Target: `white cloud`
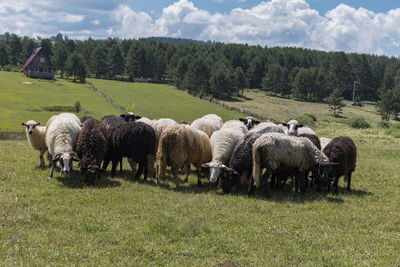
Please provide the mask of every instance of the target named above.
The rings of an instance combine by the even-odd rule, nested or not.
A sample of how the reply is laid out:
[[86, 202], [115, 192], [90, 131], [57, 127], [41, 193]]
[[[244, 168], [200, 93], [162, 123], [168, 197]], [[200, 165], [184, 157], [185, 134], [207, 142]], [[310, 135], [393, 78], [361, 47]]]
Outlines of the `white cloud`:
[[97, 19], [93, 20], [90, 22], [94, 25], [99, 25], [100, 23], [101, 22]]

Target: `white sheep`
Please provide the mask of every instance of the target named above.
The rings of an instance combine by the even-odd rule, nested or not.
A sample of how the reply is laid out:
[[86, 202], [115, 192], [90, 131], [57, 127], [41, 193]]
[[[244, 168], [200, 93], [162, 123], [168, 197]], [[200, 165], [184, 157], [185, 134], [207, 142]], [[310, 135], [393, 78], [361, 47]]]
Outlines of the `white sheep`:
[[319, 138], [321, 147], [321, 151], [323, 151], [327, 144], [331, 142], [332, 140], [332, 139], [324, 137], [321, 137]]
[[229, 128], [230, 129], [235, 129], [240, 131], [244, 134], [246, 134], [248, 131], [247, 127], [239, 120], [229, 120], [224, 123], [220, 129], [220, 130]]
[[157, 154], [157, 184], [160, 180], [164, 180], [165, 174], [165, 170], [167, 165], [171, 166], [172, 171], [176, 186], [180, 185], [181, 181], [178, 176], [178, 171], [181, 167], [186, 166], [187, 173], [184, 182], [188, 181], [189, 169], [190, 164], [192, 164], [197, 168], [198, 180], [198, 185], [201, 186], [200, 175], [201, 164], [205, 163], [211, 160], [212, 154], [210, 141], [207, 135], [202, 131], [194, 129], [187, 125], [177, 124], [167, 128], [161, 135], [159, 142]]
[[209, 136], [207, 137], [211, 137], [212, 133], [218, 130], [222, 127], [223, 123], [221, 118], [217, 115], [213, 114], [208, 114], [192, 122], [190, 126], [194, 128], [195, 129], [200, 130], [204, 132]]
[[[270, 129], [269, 133], [270, 132], [281, 132], [281, 130], [285, 130], [283, 128], [276, 124], [272, 122], [263, 122], [258, 124], [248, 132], [257, 132], [266, 128]], [[286, 126], [285, 129], [286, 130], [287, 130]]]
[[248, 117], [238, 119], [243, 122], [243, 124], [248, 128], [246, 129], [251, 130], [254, 126], [255, 125], [259, 124], [261, 122], [255, 119], [255, 118], [251, 116], [246, 116]]
[[291, 120], [287, 123], [283, 123], [283, 125], [287, 127], [287, 135], [297, 136], [301, 134], [311, 134], [317, 136], [314, 131], [310, 128], [309, 127], [305, 127], [301, 124], [299, 124], [297, 120]]
[[[213, 133], [210, 140], [212, 148], [212, 154], [213, 156], [211, 162], [206, 163], [201, 166], [205, 168], [210, 168], [210, 180], [213, 184], [218, 180], [222, 169], [227, 169], [227, 165], [228, 165], [232, 155], [233, 151], [237, 144], [244, 135], [245, 134], [240, 127], [238, 128], [234, 128], [222, 127], [221, 129]], [[239, 122], [245, 129], [247, 132], [247, 128], [242, 124], [244, 123]]]
[[72, 166], [72, 160], [79, 161], [79, 159], [77, 155], [74, 151], [77, 136], [81, 128], [81, 124], [79, 118], [75, 115], [71, 113], [61, 113], [60, 115], [54, 116], [50, 118], [46, 125], [46, 143], [48, 150], [52, 157], [52, 166], [50, 174], [50, 178], [54, 177], [53, 176], [53, 171], [57, 161], [60, 161], [62, 168], [61, 173], [69, 173]]
[[301, 137], [296, 137], [273, 133], [266, 133], [259, 137], [255, 142], [252, 149], [253, 165], [253, 180], [257, 188], [260, 184], [261, 168], [266, 168], [271, 172], [275, 171], [280, 167], [290, 168], [294, 169], [301, 183], [302, 192], [304, 192], [304, 176], [312, 167], [317, 165], [320, 168], [329, 168], [330, 164], [329, 160], [309, 139]]
[[26, 136], [29, 143], [32, 149], [41, 151], [40, 152], [40, 167], [44, 166], [44, 160], [43, 156], [44, 154], [47, 150], [46, 141], [45, 143], [46, 127], [44, 126], [40, 126], [39, 127], [40, 123], [36, 123], [33, 119], [28, 121], [20, 124], [26, 127]]

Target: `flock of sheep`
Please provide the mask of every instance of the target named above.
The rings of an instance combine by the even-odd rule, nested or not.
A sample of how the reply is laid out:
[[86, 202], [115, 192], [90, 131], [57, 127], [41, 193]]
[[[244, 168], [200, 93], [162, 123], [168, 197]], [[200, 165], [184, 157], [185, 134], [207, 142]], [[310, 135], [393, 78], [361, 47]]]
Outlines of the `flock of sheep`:
[[[319, 191], [325, 186], [329, 191], [332, 179], [334, 192], [338, 194], [338, 180], [343, 174], [348, 183], [346, 190], [350, 190], [351, 175], [356, 165], [356, 146], [350, 137], [337, 137], [332, 140], [324, 137], [318, 138], [313, 130], [300, 124], [295, 120], [277, 124], [269, 121], [260, 123], [252, 117], [230, 120], [224, 123], [218, 115], [208, 114], [190, 123], [184, 122], [179, 123], [167, 118], [152, 120], [128, 112], [119, 116], [113, 115], [105, 116], [100, 120], [87, 116], [79, 118], [71, 113], [63, 113], [51, 117], [44, 127], [32, 120], [21, 124], [26, 127], [27, 138], [32, 148], [40, 151], [40, 166], [44, 166], [44, 153], [48, 151], [49, 166], [51, 166], [50, 177], [53, 177], [53, 170], [59, 162], [61, 169], [61, 174], [70, 172], [72, 168], [72, 161], [78, 161], [81, 173], [85, 175], [85, 182], [92, 186], [102, 170], [106, 170], [108, 163], [112, 163], [111, 176], [115, 175], [118, 162], [122, 172], [122, 158], [127, 157], [133, 171], [137, 169], [135, 179], [138, 179], [143, 173], [145, 181], [148, 175], [156, 178], [157, 184], [164, 180], [167, 166], [171, 167], [173, 182], [178, 186], [188, 181], [191, 165], [197, 169], [198, 186], [202, 186], [201, 177], [206, 173], [211, 183], [218, 183], [225, 193], [229, 193], [233, 187], [243, 184], [248, 186], [248, 195], [253, 192], [254, 186], [261, 187], [265, 195], [269, 196], [269, 187], [281, 189], [289, 176], [295, 181], [295, 190], [304, 193], [309, 183]], [[178, 175], [186, 171], [185, 180], [181, 180]], [[270, 185], [266, 186], [269, 178]], [[263, 169], [267, 170], [262, 174]]]

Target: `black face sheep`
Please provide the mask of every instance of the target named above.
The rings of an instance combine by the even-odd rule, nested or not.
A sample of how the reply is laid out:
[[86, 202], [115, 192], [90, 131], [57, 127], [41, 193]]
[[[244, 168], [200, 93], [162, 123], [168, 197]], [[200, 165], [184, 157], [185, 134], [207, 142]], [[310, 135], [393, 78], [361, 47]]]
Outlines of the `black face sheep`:
[[[108, 116], [104, 116], [101, 120], [104, 124], [106, 128], [108, 135], [110, 129], [123, 124], [126, 123], [124, 119], [120, 116], [114, 115], [106, 115]], [[103, 166], [102, 169], [105, 170], [106, 170], [109, 163], [109, 160], [104, 160]], [[119, 161], [120, 165], [120, 172], [122, 172], [122, 157]]]
[[142, 117], [136, 115], [132, 112], [125, 112], [125, 113], [120, 115], [120, 117], [121, 117], [127, 122], [134, 122], [134, 121], [139, 119]]
[[251, 129], [256, 125], [260, 123], [261, 122], [255, 119], [255, 118], [251, 116], [248, 116], [244, 118], [241, 118], [238, 120], [242, 121], [249, 131]]
[[129, 122], [113, 128], [108, 131], [108, 150], [105, 159], [112, 162], [112, 168], [111, 175], [114, 176], [117, 162], [123, 157], [127, 157], [130, 158], [139, 164], [135, 179], [138, 179], [144, 170], [144, 179], [147, 180], [147, 159], [149, 155], [155, 155], [156, 141], [156, 137], [154, 129], [150, 126], [141, 122]]
[[276, 132], [284, 135], [284, 131], [278, 127], [270, 125], [272, 127], [266, 127], [257, 131], [247, 133], [238, 143], [235, 148], [233, 152], [230, 160], [229, 167], [223, 169], [223, 190], [225, 193], [229, 193], [232, 187], [236, 185], [240, 179], [243, 183], [245, 181], [249, 181], [249, 177], [251, 174], [253, 165], [252, 156], [252, 147], [254, 142], [263, 134], [269, 132]]
[[100, 165], [105, 156], [107, 147], [107, 132], [105, 127], [103, 123], [99, 120], [92, 118], [85, 121], [77, 137], [76, 150], [80, 160], [81, 173], [85, 173], [85, 182], [93, 185], [96, 178], [99, 178], [100, 174]]
[[94, 118], [92, 116], [88, 116], [84, 115], [86, 116], [82, 116], [78, 119], [80, 119], [82, 126], [84, 122], [89, 119]]
[[40, 152], [40, 167], [44, 166], [44, 160], [43, 156], [44, 154], [47, 150], [47, 148], [45, 140], [46, 131], [46, 127], [42, 126], [38, 126], [41, 124], [31, 120], [29, 120], [29, 121], [21, 123], [21, 125], [26, 127], [26, 136], [29, 143], [32, 149], [39, 150]]
[[[340, 176], [344, 175], [348, 182], [347, 189], [350, 192], [351, 178], [352, 172], [355, 170], [356, 164], [357, 153], [355, 144], [351, 138], [342, 136], [334, 138], [331, 142], [327, 144], [323, 151], [323, 152], [329, 159], [329, 160], [335, 164], [329, 169], [326, 172], [322, 173], [322, 179], [326, 180], [327, 179], [335, 178], [333, 186], [334, 188], [334, 193], [338, 194], [338, 181]], [[328, 189], [329, 187], [330, 181], [328, 181]]]
[[80, 161], [77, 155], [74, 151], [76, 143], [76, 139], [79, 132], [81, 128], [81, 124], [79, 118], [75, 115], [71, 113], [62, 113], [56, 116], [52, 116], [49, 120], [46, 125], [46, 144], [48, 148], [48, 152], [52, 155], [52, 166], [50, 174], [50, 178], [52, 178], [55, 165], [58, 160], [62, 167], [61, 173], [69, 173], [72, 167], [72, 161]]
[[[260, 184], [261, 169], [264, 168], [271, 172], [277, 170], [280, 166], [284, 166], [295, 169], [297, 171], [296, 178], [301, 184], [301, 190], [303, 194], [305, 192], [304, 179], [305, 173], [309, 171], [313, 166], [318, 167], [321, 173], [330, 168], [330, 164], [329, 160], [309, 139], [289, 136], [273, 133], [265, 133], [254, 142], [252, 154], [253, 158], [253, 176], [255, 184], [258, 188]], [[250, 183], [249, 192], [251, 192], [252, 183]]]
[[194, 129], [190, 126], [181, 124], [176, 124], [165, 129], [161, 135], [158, 147], [156, 164], [157, 166], [157, 183], [165, 178], [165, 170], [167, 165], [171, 166], [176, 186], [180, 185], [181, 181], [178, 176], [178, 170], [185, 165], [187, 172], [185, 182], [189, 179], [188, 178], [190, 168], [190, 164], [193, 164], [197, 169], [199, 187], [201, 184], [200, 176], [201, 164], [205, 163], [211, 160], [212, 156], [211, 145], [208, 136], [202, 131]]

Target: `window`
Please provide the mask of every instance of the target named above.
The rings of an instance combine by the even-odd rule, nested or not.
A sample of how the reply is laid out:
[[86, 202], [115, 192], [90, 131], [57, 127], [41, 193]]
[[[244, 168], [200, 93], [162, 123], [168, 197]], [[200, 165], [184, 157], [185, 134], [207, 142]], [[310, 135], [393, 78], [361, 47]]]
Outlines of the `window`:
[[39, 68], [37, 67], [35, 67], [35, 72], [39, 72]]
[[45, 62], [45, 58], [41, 57], [40, 60], [41, 63], [44, 63]]
[[43, 71], [44, 73], [48, 73], [48, 68], [44, 68]]

